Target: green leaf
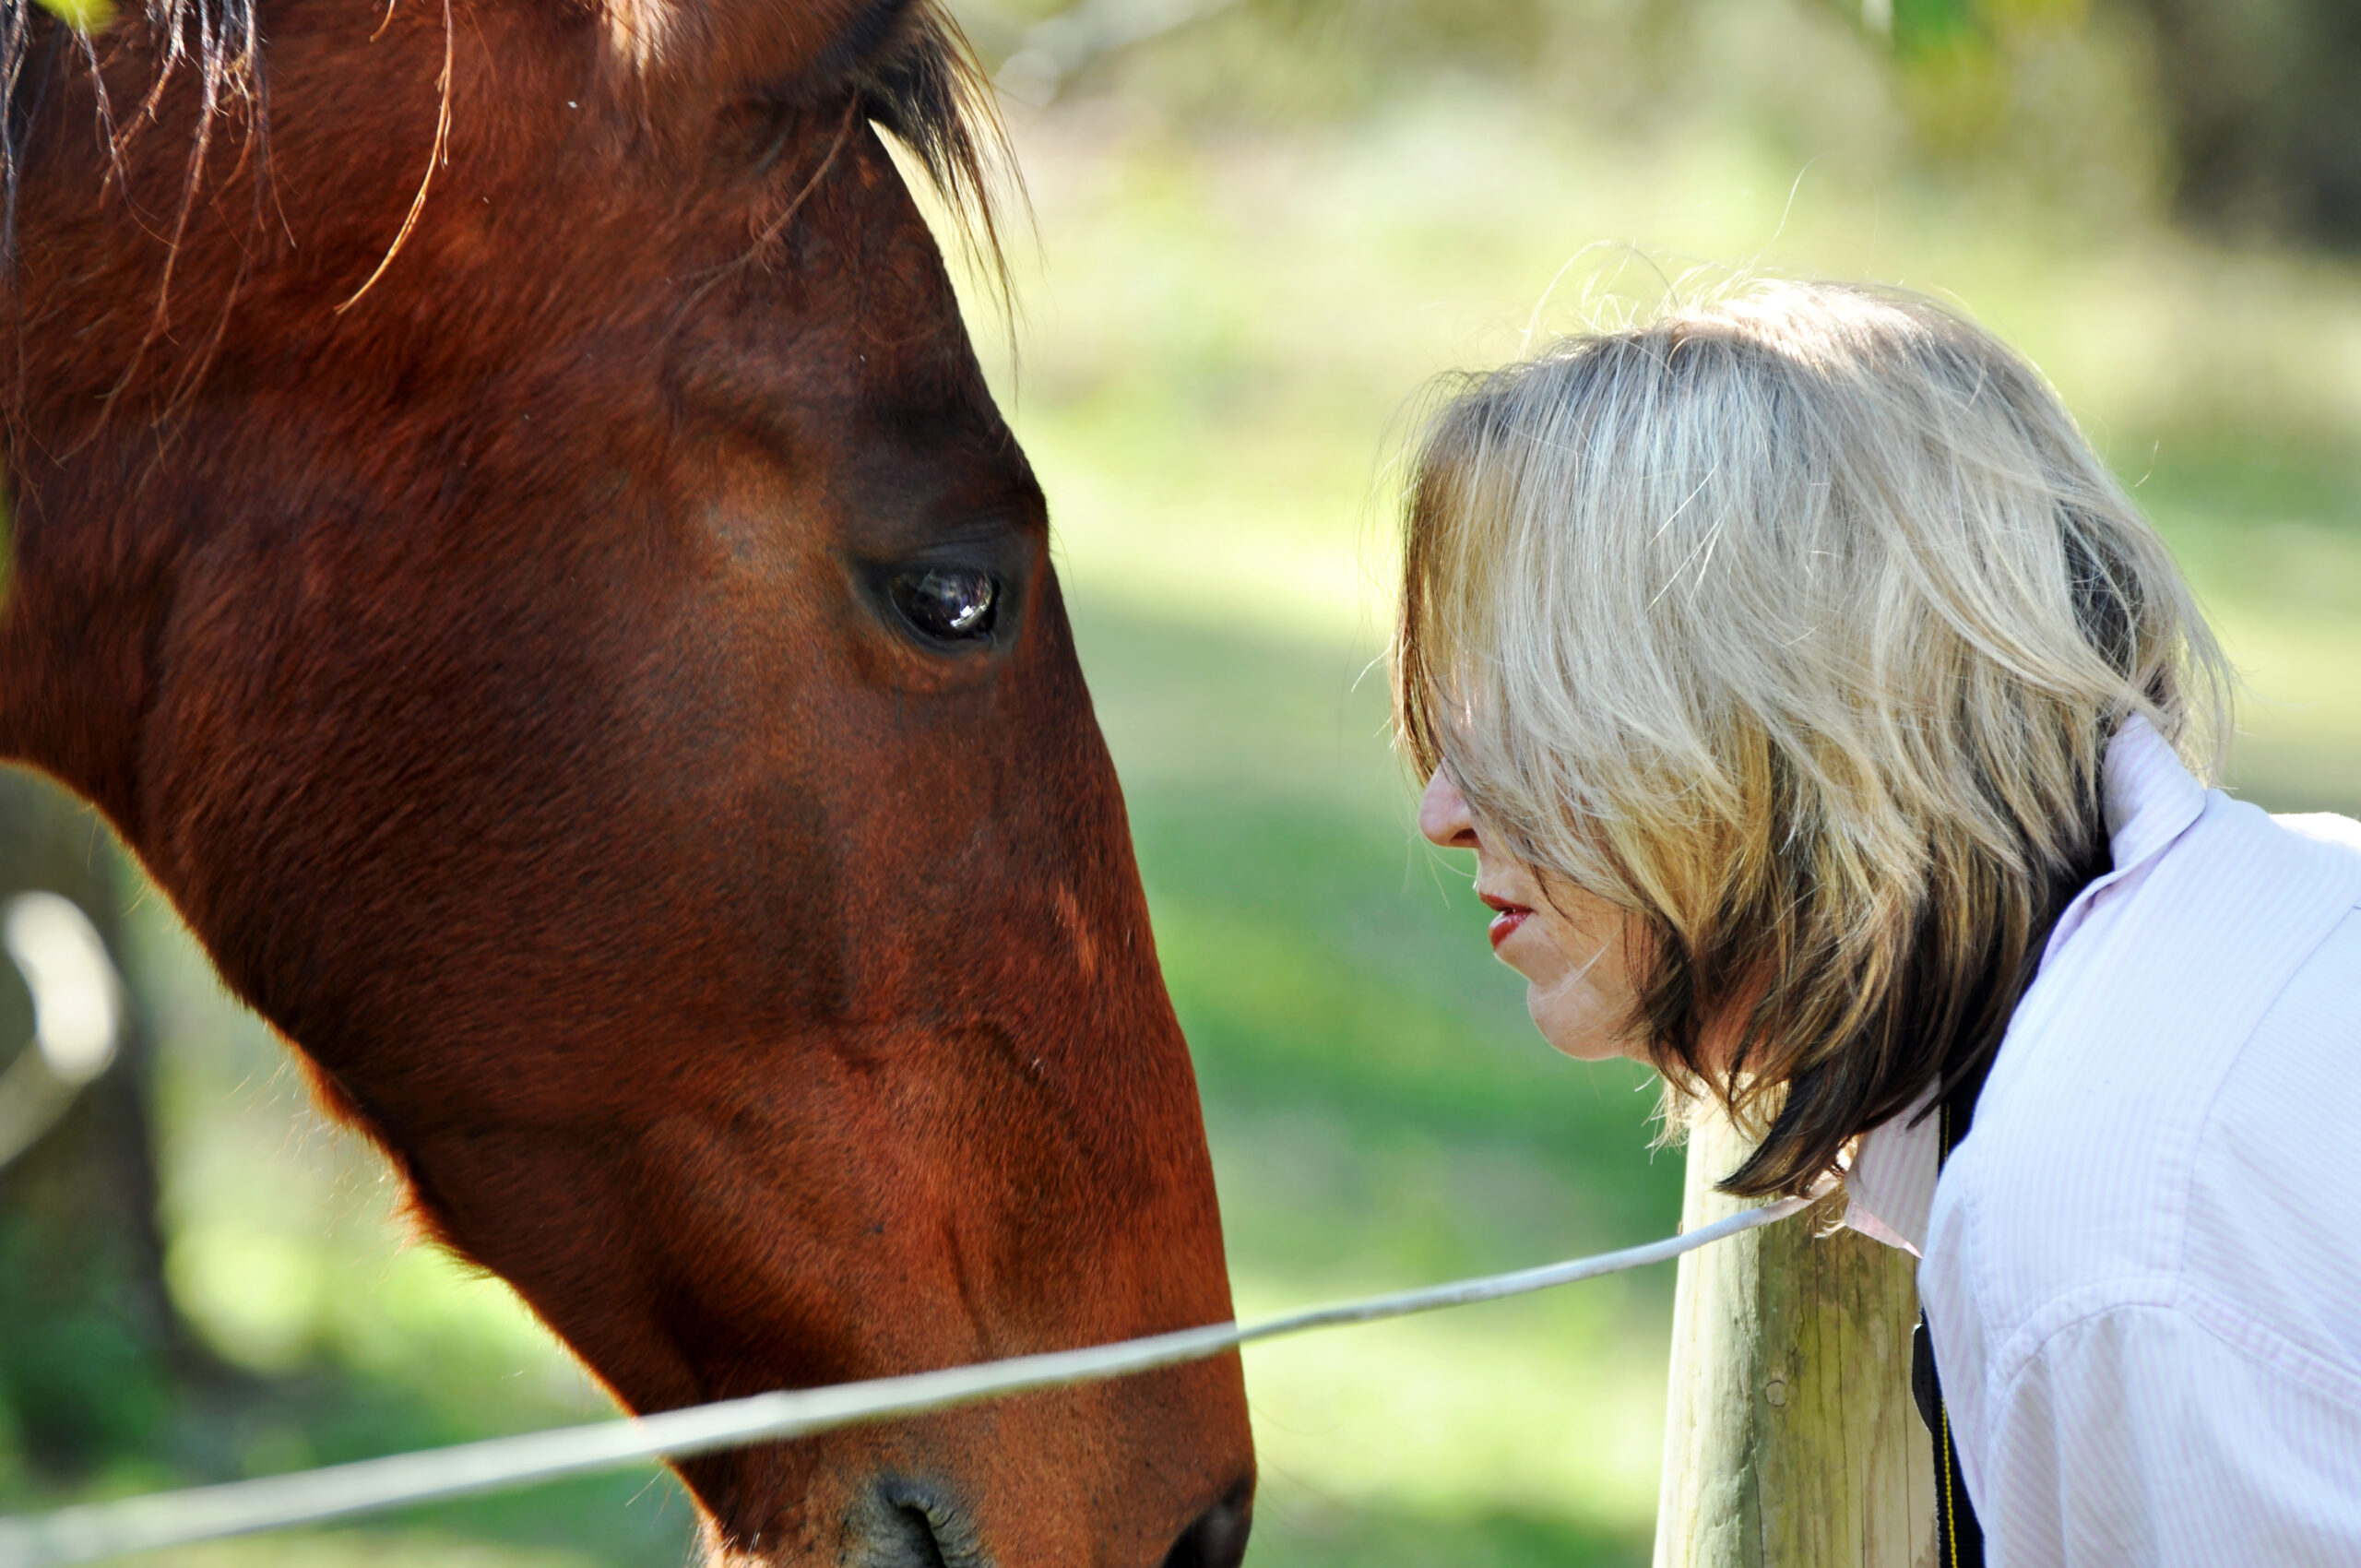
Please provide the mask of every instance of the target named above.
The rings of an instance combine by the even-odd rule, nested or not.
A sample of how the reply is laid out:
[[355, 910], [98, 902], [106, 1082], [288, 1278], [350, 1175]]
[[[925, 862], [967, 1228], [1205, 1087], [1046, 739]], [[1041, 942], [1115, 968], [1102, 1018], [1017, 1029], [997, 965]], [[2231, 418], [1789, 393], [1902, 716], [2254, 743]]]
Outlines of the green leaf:
[[42, 6], [68, 26], [84, 34], [94, 34], [103, 31], [112, 22], [115, 15], [115, 7], [111, 0], [36, 0]]
[[1892, 34], [1896, 51], [1907, 55], [1983, 39], [1987, 30], [1975, 0], [1892, 0]]

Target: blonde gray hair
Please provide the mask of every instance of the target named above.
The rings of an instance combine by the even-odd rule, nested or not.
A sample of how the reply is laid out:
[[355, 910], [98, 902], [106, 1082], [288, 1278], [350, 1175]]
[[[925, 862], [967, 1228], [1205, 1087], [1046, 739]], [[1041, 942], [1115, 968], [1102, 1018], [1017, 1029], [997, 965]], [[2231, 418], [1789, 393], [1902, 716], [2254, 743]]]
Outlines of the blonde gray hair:
[[1834, 1165], [1846, 1140], [1939, 1090], [1981, 1076], [2064, 903], [2107, 862], [2098, 776], [2105, 743], [2129, 714], [2142, 714], [2204, 775], [2218, 753], [2226, 714], [2226, 668], [2168, 552], [2036, 372], [1987, 332], [1926, 298], [1868, 287], [1757, 280], [1622, 329], [1569, 337], [1536, 357], [1466, 381], [1429, 422], [1409, 475], [1400, 616], [1393, 650], [1398, 736], [1420, 773], [1448, 766], [1485, 832], [1543, 875], [1613, 900], [1641, 917], [1637, 1029], [1676, 1093], [1712, 1093], [1764, 1137], [1726, 1186], [1739, 1194], [1800, 1190]]

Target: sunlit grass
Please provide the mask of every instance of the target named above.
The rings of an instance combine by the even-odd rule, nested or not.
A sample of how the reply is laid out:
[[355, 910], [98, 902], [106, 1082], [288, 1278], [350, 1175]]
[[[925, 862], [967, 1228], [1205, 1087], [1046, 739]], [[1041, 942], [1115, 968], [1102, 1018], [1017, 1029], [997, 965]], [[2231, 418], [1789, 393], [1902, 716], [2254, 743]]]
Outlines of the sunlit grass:
[[[1273, 1487], [1329, 1503], [1447, 1518], [1515, 1513], [1625, 1531], [1653, 1515], [1662, 1434], [1664, 1381], [1660, 1364], [1631, 1354], [1614, 1326], [1614, 1292], [1576, 1289], [1558, 1302], [1522, 1312], [1504, 1306], [1250, 1351], [1247, 1361], [1261, 1461]], [[1249, 1280], [1240, 1294], [1243, 1310], [1259, 1313], [1290, 1301]], [[1285, 1561], [1276, 1540], [1266, 1550], [1272, 1561]]]

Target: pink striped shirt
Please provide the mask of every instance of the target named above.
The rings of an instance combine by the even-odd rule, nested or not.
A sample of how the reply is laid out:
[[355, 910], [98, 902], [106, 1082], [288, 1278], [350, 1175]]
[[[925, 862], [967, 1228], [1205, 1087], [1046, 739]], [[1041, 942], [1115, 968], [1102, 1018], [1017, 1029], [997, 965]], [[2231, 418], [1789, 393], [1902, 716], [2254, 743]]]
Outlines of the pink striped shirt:
[[2361, 1565], [2361, 1140], [2353, 1097], [2361, 1081], [2361, 826], [2336, 816], [2275, 818], [2199, 784], [2150, 727], [2134, 719], [2109, 746], [2104, 779], [2114, 868], [2070, 904], [2010, 1027], [1966, 1138], [1937, 1177], [1935, 1123], [1889, 1123], [1864, 1137], [1846, 1181], [1854, 1228], [1924, 1255], [1918, 1273], [1955, 1437], [1993, 1565]]

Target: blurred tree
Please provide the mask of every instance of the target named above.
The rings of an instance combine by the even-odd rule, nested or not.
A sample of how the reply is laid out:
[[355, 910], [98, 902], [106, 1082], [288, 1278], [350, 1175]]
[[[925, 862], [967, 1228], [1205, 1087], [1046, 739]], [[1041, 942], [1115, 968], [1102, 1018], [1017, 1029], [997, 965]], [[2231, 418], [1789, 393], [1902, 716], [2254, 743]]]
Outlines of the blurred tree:
[[[2110, 8], [2144, 38], [2153, 87], [2170, 148], [2173, 204], [2182, 219], [2220, 232], [2361, 249], [2361, 4], [2339, 0], [2114, 0]], [[2031, 28], [2085, 27], [2091, 19], [2084, 0], [1859, 0], [1864, 26], [1888, 35], [1905, 71], [1942, 58], [1989, 77], [2004, 77], [2012, 44]], [[2010, 97], [2005, 82], [1994, 100]]]
[[[113, 1063], [81, 1089], [42, 1134], [0, 1170], [0, 1446], [51, 1479], [71, 1478], [126, 1452], [149, 1449], [173, 1409], [175, 1384], [212, 1375], [211, 1363], [183, 1329], [164, 1286], [157, 1180], [144, 1087], [151, 1041], [136, 1002], [121, 1008]], [[0, 768], [0, 902], [30, 889], [56, 893], [82, 910], [112, 952], [119, 953], [122, 869], [113, 837], [95, 815], [45, 781], [16, 768]], [[0, 1066], [34, 1049], [31, 999], [14, 965], [0, 965]]]
[[2151, 27], [2166, 118], [2178, 166], [2175, 199], [2184, 217], [2218, 229], [2361, 249], [2361, 6], [2353, 0], [2123, 0]]

